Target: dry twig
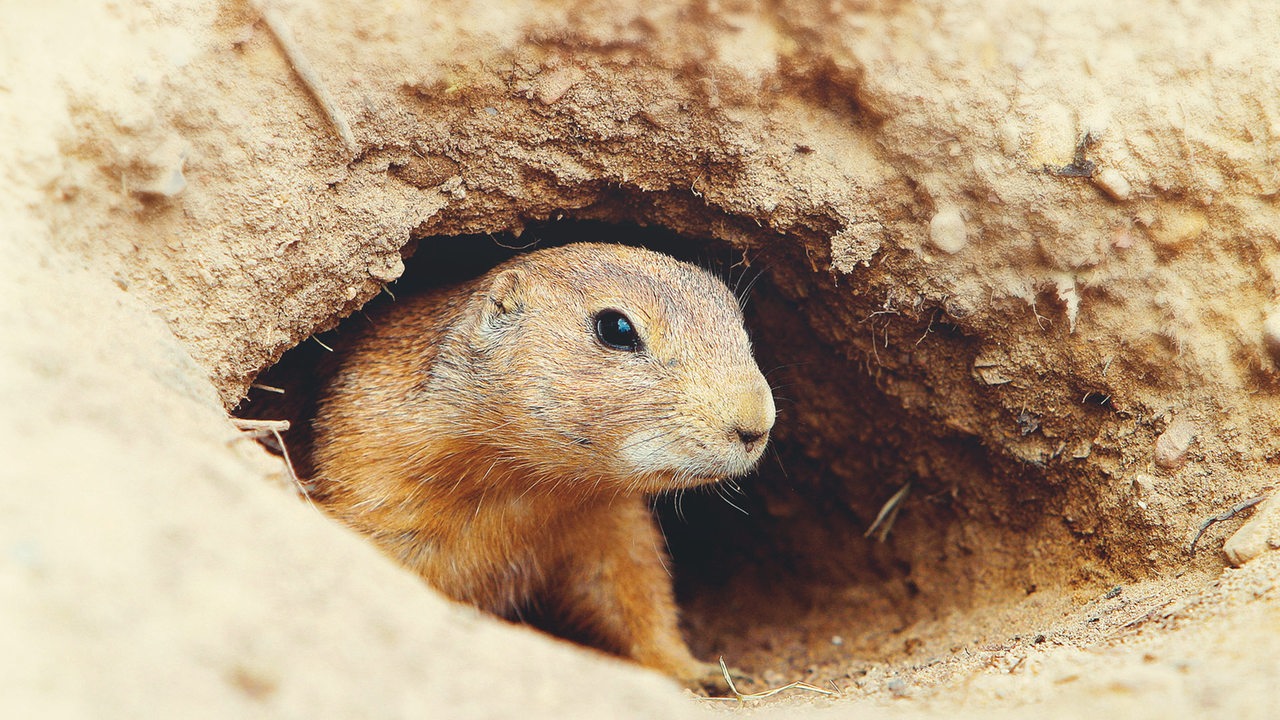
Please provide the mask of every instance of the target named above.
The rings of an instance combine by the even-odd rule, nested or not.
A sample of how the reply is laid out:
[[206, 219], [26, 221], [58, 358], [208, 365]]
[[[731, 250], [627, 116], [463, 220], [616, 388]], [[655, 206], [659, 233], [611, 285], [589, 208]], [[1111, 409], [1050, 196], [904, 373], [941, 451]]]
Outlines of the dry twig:
[[1239, 513], [1260, 503], [1267, 498], [1265, 494], [1244, 501], [1219, 514], [1206, 519], [1200, 526], [1190, 542], [1188, 553], [1194, 556], [1197, 543], [1208, 528], [1217, 523], [1229, 520]]
[[272, 436], [277, 444], [292, 483], [297, 490], [308, 503], [315, 507], [314, 503], [305, 484], [297, 473], [286, 444], [281, 433], [290, 429], [291, 423], [287, 420], [270, 420], [239, 418], [232, 417], [231, 421], [238, 429], [255, 438], [260, 438], [268, 434]]
[[239, 429], [243, 431], [265, 431], [280, 432], [289, 430], [291, 425], [289, 421], [285, 420], [268, 420], [237, 418], [231, 418], [234, 425]]
[[345, 113], [337, 105], [324, 82], [312, 66], [300, 46], [295, 39], [289, 26], [281, 13], [265, 0], [255, 0], [254, 4], [299, 79], [318, 104], [339, 136], [347, 151], [354, 157], [359, 150]]

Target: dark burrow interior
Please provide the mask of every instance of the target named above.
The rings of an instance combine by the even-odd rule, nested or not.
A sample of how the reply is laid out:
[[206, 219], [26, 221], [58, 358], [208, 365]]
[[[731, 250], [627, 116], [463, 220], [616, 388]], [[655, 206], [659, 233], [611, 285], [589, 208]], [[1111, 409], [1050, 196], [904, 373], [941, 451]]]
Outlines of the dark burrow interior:
[[[1014, 602], [1047, 588], [1105, 582], [1110, 570], [1083, 544], [1058, 542], [1071, 534], [1058, 519], [1066, 491], [1042, 470], [996, 452], [939, 416], [927, 398], [945, 384], [967, 393], [974, 341], [936, 312], [876, 318], [880, 302], [786, 254], [752, 253], [658, 228], [587, 221], [564, 221], [529, 227], [521, 236], [426, 237], [406, 249], [406, 274], [371, 303], [386, 303], [421, 290], [477, 276], [516, 252], [587, 239], [641, 245], [701, 264], [739, 288], [751, 287], [745, 313], [759, 362], [775, 392], [779, 410], [771, 447], [757, 473], [729, 487], [652, 500], [673, 557], [675, 582], [691, 647], [705, 659], [721, 656], [752, 673], [773, 670], [785, 676], [850, 673], [859, 663], [889, 661], [955, 649], [956, 643], [981, 640], [970, 626], [958, 634], [945, 631], [945, 619], [972, 609]], [[302, 479], [309, 473], [307, 428], [316, 388], [323, 382], [328, 346], [345, 328], [343, 324], [302, 343], [261, 375], [237, 415], [293, 421], [286, 442]], [[841, 345], [815, 324], [836, 321], [868, 332]], [[804, 283], [820, 291], [797, 293], [793, 284]], [[361, 311], [342, 323], [366, 322]], [[897, 362], [880, 357], [893, 349]], [[996, 625], [994, 635], [1014, 632]]]

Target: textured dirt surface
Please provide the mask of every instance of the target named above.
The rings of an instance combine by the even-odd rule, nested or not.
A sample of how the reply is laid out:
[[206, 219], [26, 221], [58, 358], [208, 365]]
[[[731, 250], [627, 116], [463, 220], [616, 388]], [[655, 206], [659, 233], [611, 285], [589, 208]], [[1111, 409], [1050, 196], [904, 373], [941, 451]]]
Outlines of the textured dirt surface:
[[[693, 715], [707, 710], [658, 679], [450, 606], [289, 494], [281, 466], [224, 420], [262, 370], [372, 300], [487, 261], [494, 245], [590, 237], [645, 242], [757, 277], [748, 321], [782, 404], [775, 456], [729, 505], [715, 496], [661, 504], [694, 649], [753, 671], [756, 689], [800, 679], [840, 687], [840, 698], [783, 702], [861, 717], [972, 714], [1271, 715], [1280, 649], [1276, 502], [1226, 512], [1274, 490], [1280, 328], [1280, 100], [1268, 83], [1280, 70], [1280, 23], [1266, 2], [1185, 3], [893, 2], [795, 3], [273, 3], [265, 14], [249, 3], [30, 5], [0, 24], [0, 123], [1, 145], [5, 343], [0, 368], [6, 448], [0, 601], [17, 634], [2, 701], [18, 709], [129, 716], [141, 707], [209, 713], [413, 715], [446, 706], [484, 716], [518, 704], [530, 716]], [[896, 520], [876, 538], [863, 535], [895, 495]]]

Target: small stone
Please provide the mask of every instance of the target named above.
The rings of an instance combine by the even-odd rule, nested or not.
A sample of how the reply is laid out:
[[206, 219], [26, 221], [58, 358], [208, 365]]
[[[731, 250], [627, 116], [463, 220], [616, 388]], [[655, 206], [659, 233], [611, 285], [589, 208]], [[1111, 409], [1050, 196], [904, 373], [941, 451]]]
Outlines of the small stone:
[[133, 188], [136, 193], [169, 198], [175, 197], [188, 187], [181, 166], [174, 166], [158, 177], [152, 182]]
[[1159, 245], [1176, 251], [1187, 248], [1198, 239], [1207, 227], [1208, 221], [1205, 215], [1197, 210], [1169, 207], [1163, 209], [1151, 227], [1151, 238]]
[[954, 254], [963, 249], [967, 243], [967, 231], [965, 222], [959, 210], [954, 207], [946, 207], [939, 210], [930, 221], [930, 239], [933, 245], [945, 253]]
[[545, 105], [553, 104], [563, 97], [573, 86], [585, 78], [585, 72], [580, 68], [573, 66], [566, 66], [548, 72], [540, 76], [535, 83], [534, 93], [538, 100]]
[[1124, 202], [1131, 196], [1132, 190], [1129, 181], [1116, 168], [1105, 168], [1093, 176], [1092, 180], [1100, 189], [1112, 199], [1118, 202]]
[[1010, 120], [1007, 120], [997, 128], [998, 138], [1003, 154], [1008, 157], [1011, 157], [1022, 150], [1022, 130], [1016, 123]]
[[1167, 470], [1176, 469], [1184, 462], [1186, 454], [1196, 437], [1197, 429], [1194, 423], [1183, 418], [1175, 418], [1156, 440], [1153, 455], [1153, 459], [1156, 465]]
[[903, 698], [909, 696], [909, 691], [907, 683], [901, 678], [892, 678], [886, 682], [886, 688], [895, 698]]
[[184, 175], [184, 166], [189, 154], [189, 145], [178, 136], [170, 136], [153, 149], [146, 157], [137, 160], [134, 172], [140, 174], [129, 182], [129, 189], [133, 194], [144, 197], [171, 199], [183, 192], [187, 186], [187, 181]]
[[1259, 505], [1251, 518], [1227, 540], [1223, 547], [1223, 551], [1230, 563], [1235, 567], [1239, 567], [1269, 549], [1280, 549], [1280, 505], [1269, 499]]
[[1060, 166], [1071, 162], [1073, 151], [1077, 144], [1082, 133], [1077, 120], [1078, 113], [1074, 108], [1058, 103], [1046, 101], [1040, 107], [1036, 117], [1032, 118], [1033, 128], [1029, 153], [1036, 166], [1043, 164], [1054, 166]]
[[974, 361], [972, 371], [974, 377], [979, 381], [987, 385], [1002, 385], [1012, 382], [1014, 378], [1003, 369], [1004, 362], [999, 358], [993, 355], [981, 354]]
[[380, 267], [376, 266], [371, 266], [368, 271], [371, 277], [380, 282], [390, 282], [399, 278], [404, 273], [405, 269], [403, 261], [399, 255], [395, 255], [385, 266]]
[[462, 177], [458, 175], [454, 175], [444, 182], [439, 187], [440, 191], [456, 199], [464, 199], [466, 196], [466, 190], [465, 183]]
[[1133, 488], [1140, 494], [1144, 496], [1151, 496], [1155, 492], [1158, 481], [1156, 477], [1146, 474], [1140, 473], [1135, 476], [1132, 482]]

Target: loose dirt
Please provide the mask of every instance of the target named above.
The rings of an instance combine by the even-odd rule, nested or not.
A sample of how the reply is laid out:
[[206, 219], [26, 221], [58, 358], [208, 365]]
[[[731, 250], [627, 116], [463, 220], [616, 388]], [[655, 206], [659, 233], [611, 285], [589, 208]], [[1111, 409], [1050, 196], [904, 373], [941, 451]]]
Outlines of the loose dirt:
[[1280, 651], [1280, 504], [1231, 509], [1276, 490], [1280, 261], [1280, 100], [1268, 84], [1280, 71], [1280, 22], [1266, 2], [1170, 3], [1154, 13], [1149, 2], [884, 2], [194, 4], [179, 2], [22, 7], [0, 23], [0, 134], [0, 212], [5, 271], [0, 396], [8, 454], [0, 513], [0, 606], [17, 627], [2, 702], [47, 716], [165, 714], [377, 715], [694, 716], [710, 709], [656, 677], [448, 604], [298, 498], [281, 463], [232, 426], [225, 413], [255, 413], [259, 384], [281, 382], [304, 420], [310, 356], [366, 304], [479, 270], [516, 246], [588, 238], [641, 243], [711, 263], [733, 281], [754, 282], [747, 321], [782, 408], [773, 456], [733, 493], [657, 500], [694, 649], [751, 671], [751, 691], [799, 680], [838, 690], [836, 698], [796, 691], [758, 704], [764, 712], [894, 716], [1273, 716]]

